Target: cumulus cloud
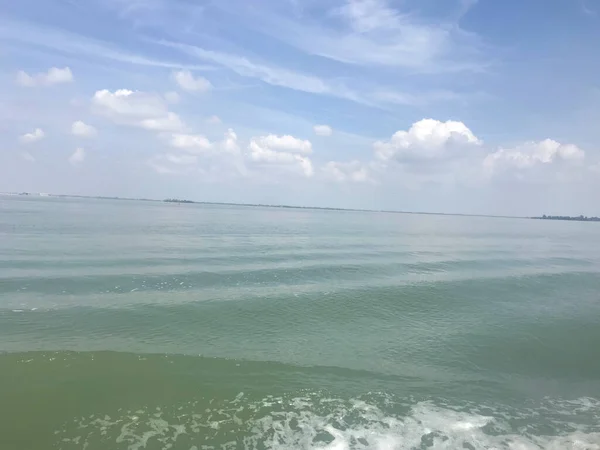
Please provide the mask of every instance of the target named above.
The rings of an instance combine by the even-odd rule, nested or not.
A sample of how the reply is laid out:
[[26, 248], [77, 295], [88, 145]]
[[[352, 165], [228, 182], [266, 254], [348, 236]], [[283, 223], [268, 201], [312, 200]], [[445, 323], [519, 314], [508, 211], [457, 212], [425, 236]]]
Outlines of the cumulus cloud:
[[313, 176], [314, 172], [313, 164], [309, 158], [305, 155], [312, 154], [312, 145], [310, 141], [298, 139], [289, 135], [282, 136], [270, 135], [252, 138], [248, 147], [250, 159], [254, 162], [291, 169], [300, 173], [307, 177]]
[[85, 124], [83, 121], [77, 121], [72, 124], [71, 133], [76, 136], [84, 137], [88, 138], [96, 136], [97, 130], [93, 126]]
[[326, 177], [335, 181], [342, 182], [366, 182], [371, 180], [368, 168], [365, 164], [359, 161], [341, 162], [330, 161], [321, 169]]
[[486, 154], [482, 150], [482, 142], [464, 123], [456, 121], [440, 121], [432, 119], [424, 119], [414, 123], [408, 130], [399, 130], [388, 140], [376, 141], [373, 145], [374, 155], [371, 160], [342, 162], [338, 161], [329, 161], [320, 168], [320, 173], [324, 178], [340, 182], [399, 182], [412, 189], [416, 189], [425, 184], [451, 184], [457, 182], [468, 184], [476, 183], [481, 177], [481, 162]]
[[144, 119], [139, 122], [139, 126], [145, 129], [155, 131], [177, 131], [182, 130], [185, 126], [183, 122], [179, 116], [175, 113], [171, 112], [167, 112], [166, 116], [153, 118]]
[[400, 162], [421, 161], [448, 158], [453, 150], [460, 151], [460, 148], [479, 145], [482, 143], [464, 123], [456, 121], [449, 121], [443, 122], [432, 119], [424, 119], [413, 124], [408, 131], [399, 131], [394, 134], [389, 141], [377, 141], [374, 145], [376, 157], [381, 161], [395, 160]]
[[226, 131], [222, 146], [223, 150], [228, 153], [235, 154], [240, 154], [240, 147], [239, 147], [237, 134], [231, 128]]
[[169, 143], [171, 147], [184, 150], [189, 153], [204, 153], [211, 149], [212, 145], [208, 139], [202, 135], [185, 134], [179, 133], [170, 136]]
[[105, 89], [96, 92], [93, 97], [92, 101], [95, 111], [111, 117], [119, 116], [139, 119], [140, 118], [148, 118], [166, 115], [168, 111], [162, 98], [152, 94], [124, 89], [117, 90], [113, 92]]
[[332, 128], [330, 126], [326, 125], [314, 125], [313, 129], [316, 135], [321, 136], [331, 136], [333, 132]]
[[[452, 121], [443, 122], [431, 119], [425, 119], [415, 123], [406, 131], [397, 131], [389, 141], [378, 141], [374, 144], [375, 158], [366, 165], [372, 175], [384, 178], [392, 176], [406, 184], [416, 188], [423, 184], [460, 184], [468, 186], [479, 185], [488, 181], [492, 175], [503, 173], [510, 175], [511, 173], [521, 180], [541, 181], [553, 179], [575, 179], [579, 176], [577, 171], [585, 157], [585, 152], [573, 144], [565, 144], [549, 139], [538, 142], [528, 142], [509, 148], [486, 149], [480, 139], [462, 122]], [[348, 179], [348, 175], [337, 162], [325, 167], [330, 176], [343, 182]]]
[[148, 130], [170, 132], [183, 130], [186, 126], [176, 113], [169, 111], [164, 98], [156, 94], [122, 89], [112, 92], [105, 89], [96, 92], [92, 99], [92, 110], [97, 114], [104, 116], [118, 124], [140, 127]]
[[[180, 132], [164, 133], [160, 135], [170, 147], [168, 151], [153, 158], [149, 163], [156, 172], [166, 174], [201, 174], [204, 180], [216, 181], [241, 176], [262, 180], [287, 174], [294, 173], [308, 178], [317, 175], [321, 178], [338, 182], [359, 183], [400, 183], [411, 189], [418, 189], [426, 185], [452, 185], [479, 186], [490, 181], [487, 174], [497, 168], [520, 169], [559, 161], [573, 163], [580, 161], [585, 157], [583, 151], [574, 145], [561, 144], [551, 140], [524, 144], [511, 149], [486, 150], [481, 140], [462, 122], [425, 119], [415, 123], [405, 131], [398, 131], [388, 141], [375, 141], [373, 158], [365, 161], [331, 161], [316, 166], [311, 159], [314, 147], [310, 141], [290, 135], [269, 134], [252, 138], [242, 147], [235, 132], [230, 128], [221, 141], [210, 141], [205, 135]], [[565, 176], [574, 179], [576, 172], [564, 172]]]
[[310, 141], [306, 140], [302, 140], [289, 135], [278, 136], [271, 134], [270, 135], [254, 138], [253, 137], [253, 142], [255, 142], [262, 147], [268, 148], [273, 150], [293, 153], [308, 154], [312, 154], [312, 145]]
[[19, 139], [19, 141], [23, 144], [31, 144], [37, 142], [41, 140], [45, 137], [45, 134], [43, 130], [39, 128], [36, 128], [33, 132], [22, 135]]
[[73, 165], [77, 165], [81, 163], [85, 160], [86, 154], [84, 149], [82, 148], [77, 148], [74, 152], [68, 159], [69, 163]]
[[32, 75], [30, 75], [24, 71], [19, 71], [17, 74], [16, 81], [18, 85], [26, 87], [47, 86], [64, 83], [72, 82], [74, 78], [69, 66], [62, 69], [52, 67], [46, 72], [39, 73]]
[[210, 142], [205, 136], [197, 134], [178, 134], [166, 135], [171, 150], [165, 154], [160, 154], [153, 157], [148, 163], [158, 174], [201, 174], [204, 181], [219, 181], [249, 175], [238, 141], [238, 137], [233, 130], [229, 129], [221, 141]]
[[188, 91], [199, 92], [204, 92], [209, 90], [213, 87], [210, 81], [200, 76], [194, 77], [190, 71], [178, 71], [173, 73], [173, 77], [177, 84], [183, 89]]
[[489, 172], [506, 169], [526, 169], [542, 165], [548, 165], [559, 162], [567, 162], [572, 163], [582, 161], [585, 157], [585, 152], [576, 146], [571, 144], [562, 144], [551, 139], [547, 139], [539, 142], [529, 142], [509, 149], [501, 148], [485, 157], [483, 164], [485, 169]]

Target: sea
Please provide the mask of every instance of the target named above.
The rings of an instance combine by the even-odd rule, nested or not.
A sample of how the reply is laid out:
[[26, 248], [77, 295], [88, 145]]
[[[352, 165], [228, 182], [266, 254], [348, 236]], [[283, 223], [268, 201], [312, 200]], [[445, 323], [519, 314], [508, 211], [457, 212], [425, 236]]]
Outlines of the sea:
[[409, 449], [600, 449], [600, 223], [501, 218], [67, 198], [0, 196], [0, 450]]

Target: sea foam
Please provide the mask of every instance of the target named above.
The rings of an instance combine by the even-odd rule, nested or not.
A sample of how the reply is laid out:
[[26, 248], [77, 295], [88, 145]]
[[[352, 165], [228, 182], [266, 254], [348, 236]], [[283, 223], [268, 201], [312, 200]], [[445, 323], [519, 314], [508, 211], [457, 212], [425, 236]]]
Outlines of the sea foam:
[[[418, 402], [408, 406], [405, 414], [389, 414], [380, 402], [322, 397], [316, 394], [286, 398], [287, 397], [268, 397], [261, 400], [248, 400], [243, 394], [227, 401], [194, 401], [169, 407], [123, 411], [113, 416], [93, 416], [82, 418], [68, 424], [56, 433], [61, 448], [67, 450], [84, 447], [88, 450], [111, 448], [134, 450], [149, 449], [185, 450], [219, 448], [274, 449], [324, 449], [328, 450], [373, 449], [379, 450], [440, 449], [581, 450], [600, 450], [600, 427], [591, 423], [577, 423], [577, 416], [598, 417], [600, 405], [596, 400], [584, 399], [569, 402], [547, 401], [536, 409], [512, 410], [440, 405], [430, 401]], [[544, 430], [555, 430], [545, 434], [538, 433], [542, 420]]]

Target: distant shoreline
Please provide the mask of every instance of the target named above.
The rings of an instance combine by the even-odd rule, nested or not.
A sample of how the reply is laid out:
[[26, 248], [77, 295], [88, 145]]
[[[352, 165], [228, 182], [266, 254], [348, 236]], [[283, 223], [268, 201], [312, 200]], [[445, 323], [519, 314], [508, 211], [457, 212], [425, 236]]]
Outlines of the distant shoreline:
[[544, 215], [539, 217], [499, 215], [453, 213], [388, 210], [361, 209], [329, 207], [264, 204], [221, 202], [195, 201], [186, 199], [180, 199], [172, 198], [160, 200], [156, 199], [100, 196], [93, 196], [65, 194], [30, 193], [24, 192], [22, 193], [0, 193], [0, 195], [11, 196], [49, 197], [62, 198], [75, 198], [105, 200], [140, 201], [166, 203], [189, 204], [225, 206], [252, 207], [290, 209], [300, 209], [334, 211], [361, 212], [398, 214], [429, 215], [473, 217], [504, 218], [511, 219], [559, 220], [568, 221], [579, 221], [600, 222], [600, 217], [572, 216], [552, 216]]
[[595, 222], [600, 222], [600, 217], [589, 217], [581, 215], [579, 216], [550, 216], [544, 215], [540, 217], [534, 217], [531, 219], [546, 220], [550, 220], [571, 221]]
[[65, 198], [75, 198], [105, 200], [136, 201], [140, 201], [166, 203], [191, 204], [223, 206], [254, 207], [289, 209], [297, 209], [335, 211], [358, 212], [383, 213], [400, 214], [427, 215], [452, 216], [477, 217], [501, 218], [520, 219], [531, 219], [531, 217], [521, 216], [488, 215], [482, 214], [447, 213], [437, 212], [404, 211], [396, 210], [385, 210], [363, 209], [329, 207], [307, 206], [264, 204], [221, 202], [195, 201], [183, 199], [163, 199], [163, 200], [143, 198], [114, 197], [104, 196], [91, 196], [67, 194], [49, 194], [27, 193], [0, 193], [0, 195], [15, 196], [42, 197]]

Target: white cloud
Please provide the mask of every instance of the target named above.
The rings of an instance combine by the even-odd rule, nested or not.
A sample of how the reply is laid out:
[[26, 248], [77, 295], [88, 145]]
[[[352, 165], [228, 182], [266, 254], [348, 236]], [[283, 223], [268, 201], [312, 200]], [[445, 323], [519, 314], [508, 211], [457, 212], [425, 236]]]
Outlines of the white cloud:
[[339, 182], [366, 182], [371, 180], [368, 168], [366, 165], [358, 161], [344, 162], [329, 161], [322, 169], [322, 170], [326, 177]]
[[148, 163], [158, 174], [177, 174], [182, 175], [194, 173], [201, 174], [204, 181], [217, 182], [248, 175], [248, 171], [238, 143], [238, 138], [234, 130], [230, 129], [225, 134], [222, 141], [210, 142], [204, 135], [179, 134], [165, 135], [172, 150], [165, 154], [156, 155]]
[[122, 89], [112, 92], [105, 89], [96, 92], [92, 99], [92, 108], [95, 113], [102, 115], [119, 124], [139, 127], [150, 130], [170, 132], [183, 130], [185, 125], [178, 115], [168, 110], [165, 99], [157, 94]]
[[86, 154], [84, 149], [82, 148], [77, 148], [73, 154], [68, 158], [69, 163], [73, 165], [77, 165], [81, 163], [85, 160]]
[[39, 128], [36, 128], [33, 132], [22, 135], [19, 139], [20, 142], [24, 144], [29, 144], [34, 143], [39, 141], [45, 137], [45, 134], [43, 130]]
[[457, 100], [458, 95], [447, 92], [422, 93], [418, 95], [402, 94], [391, 90], [385, 91], [367, 92], [364, 87], [353, 89], [338, 79], [332, 80], [323, 79], [316, 76], [286, 69], [277, 65], [257, 62], [245, 57], [175, 42], [163, 41], [158, 43], [178, 50], [205, 61], [209, 61], [231, 70], [240, 76], [255, 78], [273, 86], [282, 87], [308, 93], [319, 94], [344, 99], [368, 106], [376, 106], [386, 103], [397, 103], [415, 105], [420, 105], [437, 101]]
[[168, 111], [164, 100], [159, 96], [143, 92], [122, 89], [112, 92], [105, 89], [96, 92], [92, 100], [92, 104], [97, 112], [101, 113], [108, 116], [121, 116], [139, 119], [140, 118], [151, 118], [166, 115]]
[[222, 123], [221, 119], [217, 116], [215, 114], [207, 119], [207, 123], [213, 125], [218, 125]]
[[164, 94], [164, 97], [166, 101], [172, 104], [178, 104], [180, 100], [180, 96], [177, 92], [173, 91], [169, 91]]
[[302, 140], [289, 135], [278, 136], [271, 134], [270, 135], [254, 138], [252, 140], [262, 147], [269, 148], [274, 150], [295, 153], [308, 154], [312, 154], [312, 145], [310, 141], [306, 140]]
[[233, 172], [237, 176], [247, 177], [249, 173], [244, 160], [244, 156], [241, 151], [238, 141], [238, 136], [230, 127], [225, 134], [223, 139], [219, 144], [219, 149], [223, 154], [227, 155], [228, 169]]
[[[381, 161], [395, 160], [401, 162], [442, 159], [452, 155], [451, 150], [458, 152], [464, 147], [480, 145], [482, 143], [464, 123], [455, 121], [449, 121], [443, 122], [432, 119], [424, 119], [413, 124], [409, 130], [396, 132], [389, 141], [377, 141], [374, 145], [376, 157]], [[453, 156], [460, 156], [459, 153]]]
[[270, 135], [266, 136], [252, 138], [248, 148], [250, 152], [249, 157], [253, 162], [277, 166], [283, 168], [288, 168], [301, 173], [307, 177], [311, 177], [314, 173], [314, 169], [311, 161], [308, 157], [304, 155], [312, 153], [312, 146], [310, 142], [305, 140], [301, 140], [289, 135], [283, 136]]
[[[376, 65], [402, 67], [425, 72], [479, 70], [482, 66], [473, 60], [473, 47], [477, 47], [478, 43], [474, 36], [465, 33], [456, 25], [438, 21], [432, 24], [420, 19], [413, 14], [403, 13], [391, 7], [387, 0], [347, 0], [346, 5], [337, 11], [342, 22], [349, 27], [352, 31], [336, 30], [331, 29], [326, 32], [317, 32], [299, 44], [312, 53], [343, 62], [365, 65]], [[323, 38], [320, 47], [317, 43]]]
[[166, 116], [153, 118], [144, 119], [139, 122], [139, 126], [145, 129], [155, 131], [178, 131], [183, 130], [185, 126], [183, 122], [179, 116], [175, 113], [171, 112], [167, 112]]
[[72, 124], [71, 133], [76, 136], [84, 137], [88, 138], [93, 137], [97, 135], [97, 131], [92, 125], [88, 125], [81, 121], [77, 121]]
[[211, 70], [215, 67], [204, 65], [192, 65], [176, 62], [157, 60], [138, 54], [130, 53], [104, 41], [97, 40], [88, 38], [80, 34], [66, 32], [60, 29], [35, 25], [30, 22], [22, 22], [3, 18], [0, 24], [0, 38], [6, 40], [42, 47], [73, 55], [78, 55], [115, 61], [122, 63], [152, 67], [159, 67], [175, 69], [204, 70]]
[[539, 142], [530, 142], [508, 149], [502, 148], [491, 154], [486, 157], [483, 163], [485, 171], [491, 172], [498, 170], [513, 168], [514, 169], [526, 169], [542, 165], [548, 165], [559, 162], [565, 162], [574, 163], [582, 161], [585, 157], [585, 152], [574, 145], [570, 144], [562, 144], [551, 139], [547, 139]]
[[208, 151], [212, 148], [212, 144], [205, 136], [201, 135], [184, 134], [178, 133], [180, 134], [174, 134], [170, 136], [169, 145], [174, 148], [185, 150], [189, 153], [204, 153]]
[[190, 71], [178, 71], [173, 73], [173, 78], [181, 88], [188, 91], [199, 92], [203, 92], [207, 91], [213, 87], [210, 81], [200, 76], [194, 77]]
[[225, 133], [225, 137], [222, 143], [222, 147], [226, 152], [234, 154], [240, 154], [240, 147], [239, 147], [237, 134], [235, 133], [233, 129], [227, 129], [229, 130]]
[[318, 93], [327, 93], [329, 90], [328, 86], [319, 78], [294, 72], [286, 69], [255, 63], [246, 58], [221, 52], [213, 51], [194, 46], [183, 44], [163, 41], [162, 44], [178, 49], [192, 56], [218, 64], [231, 70], [242, 76], [257, 78], [271, 85], [286, 87], [307, 92]]
[[64, 83], [68, 83], [73, 81], [73, 75], [69, 67], [61, 69], [52, 66], [46, 73], [39, 73], [34, 75], [30, 75], [24, 71], [19, 71], [16, 78], [17, 84], [25, 87], [48, 86]]
[[346, 0], [332, 3], [343, 6], [331, 8], [332, 2], [315, 2], [310, 6], [328, 20], [315, 21], [292, 15], [288, 12], [256, 11], [249, 7], [243, 8], [236, 3], [236, 9], [224, 4], [218, 6], [243, 17], [249, 25], [305, 52], [345, 63], [368, 66], [388, 66], [423, 72], [448, 72], [470, 70], [479, 71], [486, 65], [481, 63], [478, 51], [481, 47], [480, 39], [473, 33], [468, 33], [461, 29], [454, 18], [445, 19], [441, 16], [432, 21], [420, 16], [416, 10], [405, 7], [403, 11], [391, 6], [406, 3], [381, 0]]
[[[400, 93], [391, 89], [369, 92], [363, 85], [356, 88], [349, 87], [339, 79], [328, 80], [312, 75], [288, 69], [277, 65], [253, 61], [246, 57], [175, 42], [163, 41], [157, 42], [163, 45], [174, 48], [199, 59], [217, 64], [230, 70], [241, 76], [255, 78], [273, 86], [283, 87], [304, 92], [331, 96], [351, 101], [368, 106], [378, 106], [384, 104], [394, 103], [414, 105], [421, 105], [441, 101], [457, 100], [463, 97], [450, 91], [438, 91], [415, 94]], [[394, 61], [394, 55], [389, 58]]]
[[[415, 123], [406, 131], [397, 131], [389, 141], [377, 141], [374, 145], [375, 159], [363, 165], [369, 178], [373, 177], [390, 182], [394, 180], [411, 189], [419, 189], [423, 186], [439, 185], [441, 190], [445, 187], [459, 185], [471, 188], [484, 185], [491, 181], [492, 176], [503, 173], [517, 180], [530, 182], [569, 181], [581, 180], [587, 169], [582, 163], [585, 157], [585, 152], [575, 145], [562, 143], [549, 139], [538, 142], [527, 142], [511, 148], [499, 148], [494, 151], [485, 148], [482, 141], [462, 122], [452, 121], [443, 122], [431, 119], [425, 119]], [[354, 171], [361, 168], [358, 162], [344, 164], [330, 161], [323, 169], [324, 174], [339, 181], [349, 181]]]
[[313, 129], [316, 135], [321, 136], [331, 136], [333, 132], [332, 128], [330, 126], [326, 125], [314, 125]]

